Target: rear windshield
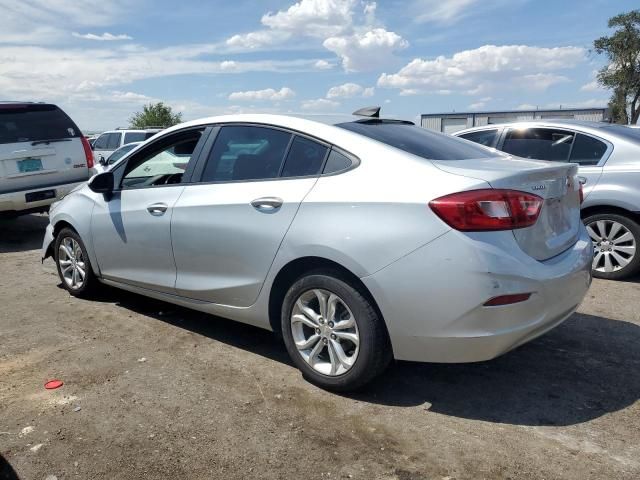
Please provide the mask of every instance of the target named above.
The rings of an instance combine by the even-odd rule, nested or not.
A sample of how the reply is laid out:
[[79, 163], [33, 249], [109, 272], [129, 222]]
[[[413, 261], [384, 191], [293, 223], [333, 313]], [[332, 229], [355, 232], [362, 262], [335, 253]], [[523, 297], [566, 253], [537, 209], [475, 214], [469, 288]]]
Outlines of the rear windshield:
[[484, 148], [463, 140], [416, 126], [407, 122], [393, 121], [365, 120], [338, 124], [337, 126], [365, 136], [412, 154], [431, 160], [457, 160], [487, 158], [500, 156]]
[[55, 105], [41, 104], [27, 105], [0, 105], [0, 144], [34, 141], [39, 140], [54, 140], [79, 137], [81, 133], [71, 119]]
[[628, 140], [634, 141], [636, 143], [640, 143], [640, 128], [632, 128], [622, 125], [611, 124], [606, 126], [600, 128], [602, 128], [610, 133]]

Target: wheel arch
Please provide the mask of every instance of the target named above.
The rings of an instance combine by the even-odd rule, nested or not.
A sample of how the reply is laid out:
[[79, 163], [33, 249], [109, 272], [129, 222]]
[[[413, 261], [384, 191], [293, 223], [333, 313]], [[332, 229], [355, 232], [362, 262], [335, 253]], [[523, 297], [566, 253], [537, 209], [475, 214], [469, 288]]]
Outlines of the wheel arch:
[[316, 270], [324, 269], [336, 271], [339, 275], [341, 279], [347, 281], [372, 303], [373, 307], [386, 328], [386, 323], [379, 307], [373, 296], [369, 290], [356, 274], [342, 265], [334, 261], [323, 257], [313, 256], [304, 256], [291, 261], [283, 266], [276, 275], [272, 283], [269, 296], [269, 304], [268, 306], [270, 326], [274, 332], [281, 332], [281, 313], [282, 303], [289, 288], [296, 280], [306, 273]]
[[600, 214], [604, 214], [608, 213], [621, 215], [627, 217], [636, 222], [640, 224], [640, 212], [635, 212], [621, 207], [610, 205], [595, 205], [587, 207], [581, 210], [581, 217], [583, 220], [588, 217], [593, 215]]

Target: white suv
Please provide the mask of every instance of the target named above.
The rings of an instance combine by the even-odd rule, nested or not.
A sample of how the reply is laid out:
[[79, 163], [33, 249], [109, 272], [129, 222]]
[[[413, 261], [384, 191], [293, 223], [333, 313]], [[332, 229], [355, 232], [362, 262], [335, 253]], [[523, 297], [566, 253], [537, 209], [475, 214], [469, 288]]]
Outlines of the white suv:
[[145, 129], [118, 129], [105, 132], [100, 135], [93, 141], [92, 146], [97, 163], [103, 160], [106, 160], [110, 154], [122, 146], [131, 143], [138, 142], [142, 142], [150, 138], [163, 129], [158, 128], [149, 128]]
[[24, 102], [0, 102], [0, 216], [15, 216], [35, 212], [47, 211], [50, 204], [61, 198], [78, 185], [88, 180], [93, 163], [93, 155], [89, 143], [75, 124], [60, 108], [53, 104]]

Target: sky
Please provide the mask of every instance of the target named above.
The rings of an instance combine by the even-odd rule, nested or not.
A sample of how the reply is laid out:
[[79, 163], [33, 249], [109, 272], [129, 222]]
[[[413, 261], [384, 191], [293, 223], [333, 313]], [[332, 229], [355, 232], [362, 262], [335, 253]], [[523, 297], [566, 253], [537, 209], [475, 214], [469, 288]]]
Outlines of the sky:
[[185, 120], [230, 113], [347, 114], [363, 106], [380, 105], [384, 116], [415, 120], [422, 113], [605, 106], [610, 93], [598, 87], [594, 75], [606, 62], [590, 50], [594, 39], [609, 33], [606, 21], [612, 16], [638, 7], [636, 0], [319, 0], [206, 0], [0, 0], [0, 100], [43, 101], [59, 104], [85, 132], [128, 126], [128, 119], [146, 103], [162, 101], [183, 114]]

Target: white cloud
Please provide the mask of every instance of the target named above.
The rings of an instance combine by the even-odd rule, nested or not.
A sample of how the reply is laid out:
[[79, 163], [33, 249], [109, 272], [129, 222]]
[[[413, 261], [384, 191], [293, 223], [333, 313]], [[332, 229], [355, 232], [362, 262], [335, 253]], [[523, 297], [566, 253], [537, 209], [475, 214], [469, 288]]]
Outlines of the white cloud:
[[415, 20], [419, 23], [427, 23], [450, 24], [458, 20], [468, 12], [470, 8], [480, 0], [414, 0], [410, 10], [416, 13]]
[[599, 91], [606, 91], [602, 87], [598, 82], [598, 81], [594, 79], [586, 84], [585, 84], [579, 89], [582, 91], [590, 92]]
[[375, 91], [374, 87], [365, 88], [358, 84], [354, 83], [346, 83], [341, 85], [332, 87], [327, 92], [326, 98], [330, 99], [335, 98], [352, 98], [358, 96], [366, 97], [370, 97], [374, 95]]
[[93, 34], [92, 33], [82, 34], [73, 31], [72, 36], [79, 38], [90, 40], [105, 41], [113, 41], [132, 40], [131, 36], [124, 34], [115, 35], [110, 33], [106, 32], [101, 35]]
[[363, 90], [363, 87], [357, 84], [353, 83], [346, 83], [339, 86], [332, 87], [328, 90], [327, 94], [327, 98], [350, 98], [361, 94]]
[[322, 59], [315, 62], [314, 67], [315, 69], [320, 70], [328, 70], [333, 68], [334, 66], [335, 65], [325, 60], [322, 60]]
[[68, 33], [72, 28], [98, 27], [111, 25], [125, 13], [129, 14], [140, 4], [140, 0], [112, 0], [108, 1], [100, 0], [1, 0], [0, 9], [2, 13], [2, 28], [0, 28], [0, 43], [23, 44], [53, 43], [66, 40]]
[[487, 103], [492, 100], [492, 97], [485, 97], [478, 100], [478, 101], [471, 104], [467, 107], [471, 110], [478, 110], [486, 107]]
[[476, 49], [459, 52], [450, 57], [440, 56], [432, 60], [415, 59], [395, 74], [382, 74], [378, 80], [378, 87], [397, 88], [406, 94], [435, 93], [445, 90], [471, 94], [478, 94], [501, 88], [520, 88], [526, 87], [542, 90], [556, 83], [566, 81], [566, 78], [553, 72], [572, 68], [586, 60], [584, 49], [576, 47], [563, 47], [547, 48], [518, 45], [504, 46], [486, 45]]
[[335, 101], [322, 98], [318, 98], [320, 99], [310, 100], [304, 101], [300, 107], [304, 110], [329, 110], [334, 109], [340, 105], [340, 103]]
[[233, 101], [275, 101], [273, 102], [288, 100], [295, 97], [295, 92], [291, 89], [287, 87], [284, 87], [278, 90], [271, 88], [261, 90], [249, 91], [240, 91], [231, 93], [228, 98]]
[[409, 45], [407, 41], [394, 32], [390, 32], [383, 28], [375, 28], [368, 31], [347, 36], [336, 36], [328, 38], [323, 42], [324, 47], [333, 52], [341, 58], [343, 68], [347, 71], [354, 71], [371, 70], [387, 64], [395, 52], [405, 48]]
[[262, 16], [261, 22], [265, 29], [247, 33], [234, 35], [225, 41], [226, 45], [237, 50], [255, 50], [283, 44], [294, 36], [303, 37], [326, 38], [327, 36], [340, 34], [350, 28], [353, 20], [354, 8], [359, 0], [301, 0], [288, 8], [274, 13], [269, 12]]

